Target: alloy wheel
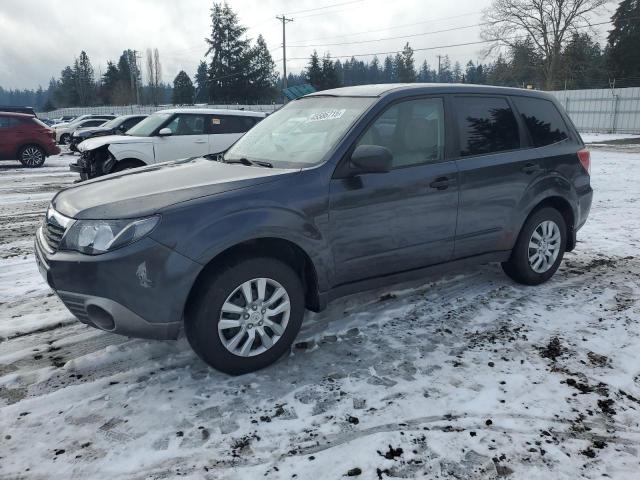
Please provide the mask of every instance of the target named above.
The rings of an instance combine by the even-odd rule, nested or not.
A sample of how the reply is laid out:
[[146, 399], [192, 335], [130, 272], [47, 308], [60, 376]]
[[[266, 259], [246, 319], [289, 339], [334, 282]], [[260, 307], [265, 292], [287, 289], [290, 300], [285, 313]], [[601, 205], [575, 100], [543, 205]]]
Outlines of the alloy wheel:
[[27, 147], [22, 151], [21, 159], [23, 164], [29, 167], [35, 167], [39, 166], [43, 163], [44, 159], [43, 152], [39, 148], [35, 147]]
[[561, 234], [560, 229], [554, 221], [547, 220], [540, 223], [534, 230], [530, 239], [528, 247], [528, 256], [529, 264], [533, 271], [537, 273], [544, 273], [550, 269], [554, 264], [560, 252], [561, 242]]
[[232, 354], [243, 357], [255, 356], [265, 352], [275, 345], [285, 332], [291, 312], [291, 306], [288, 293], [282, 285], [273, 279], [265, 278], [256, 278], [247, 281], [235, 288], [222, 305], [218, 325], [219, 338], [226, 349]]

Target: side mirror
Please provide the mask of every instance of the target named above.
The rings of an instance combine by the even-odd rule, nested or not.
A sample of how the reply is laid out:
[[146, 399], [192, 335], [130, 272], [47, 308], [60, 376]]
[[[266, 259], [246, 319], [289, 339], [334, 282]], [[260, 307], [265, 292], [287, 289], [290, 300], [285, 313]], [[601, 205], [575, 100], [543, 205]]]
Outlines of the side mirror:
[[389, 149], [376, 145], [359, 145], [354, 151], [351, 156], [350, 161], [352, 168], [352, 173], [356, 174], [371, 173], [385, 173], [391, 170], [392, 159], [393, 157]]
[[158, 133], [159, 136], [171, 136], [173, 133], [171, 129], [165, 127], [165, 128], [160, 129], [160, 130]]

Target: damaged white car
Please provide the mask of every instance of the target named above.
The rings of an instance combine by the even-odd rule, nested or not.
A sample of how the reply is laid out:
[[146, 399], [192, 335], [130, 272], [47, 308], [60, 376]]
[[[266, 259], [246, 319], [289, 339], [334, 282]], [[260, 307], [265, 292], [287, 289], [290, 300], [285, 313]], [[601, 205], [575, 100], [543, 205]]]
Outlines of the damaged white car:
[[122, 135], [105, 136], [86, 140], [77, 146], [82, 158], [70, 165], [70, 169], [80, 173], [81, 179], [85, 180], [124, 170], [167, 161], [218, 153], [226, 150], [247, 131], [267, 115], [262, 112], [194, 108], [192, 109], [171, 109], [159, 111], [149, 116]]

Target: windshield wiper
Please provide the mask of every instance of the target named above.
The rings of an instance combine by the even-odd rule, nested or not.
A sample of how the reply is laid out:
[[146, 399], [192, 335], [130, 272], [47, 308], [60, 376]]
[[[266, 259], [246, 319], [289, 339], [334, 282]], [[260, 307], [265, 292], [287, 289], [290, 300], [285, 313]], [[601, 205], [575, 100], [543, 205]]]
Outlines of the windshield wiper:
[[257, 160], [250, 160], [244, 157], [239, 158], [229, 159], [222, 157], [222, 161], [226, 163], [238, 163], [249, 166], [260, 166], [269, 168], [273, 168], [273, 165], [269, 162]]

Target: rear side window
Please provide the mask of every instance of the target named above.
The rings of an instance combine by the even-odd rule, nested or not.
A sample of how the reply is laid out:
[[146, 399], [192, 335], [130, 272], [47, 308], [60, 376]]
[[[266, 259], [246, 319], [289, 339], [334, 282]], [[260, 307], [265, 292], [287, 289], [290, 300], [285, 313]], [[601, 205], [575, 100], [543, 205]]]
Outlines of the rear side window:
[[460, 156], [467, 156], [488, 154], [503, 151], [512, 150], [520, 148], [520, 142], [518, 125], [515, 117], [506, 99], [498, 97], [490, 97], [471, 96], [467, 97], [454, 97], [454, 110], [456, 114], [459, 134], [460, 148]]
[[552, 102], [543, 99], [520, 97], [513, 97], [516, 107], [525, 123], [535, 147], [540, 147], [556, 143], [568, 138], [567, 127], [556, 107]]
[[0, 128], [7, 129], [16, 127], [25, 123], [20, 119], [18, 119], [10, 117], [0, 117]]
[[243, 133], [249, 130], [257, 123], [259, 119], [247, 116], [228, 116], [212, 116], [210, 120], [210, 134], [222, 134]]

